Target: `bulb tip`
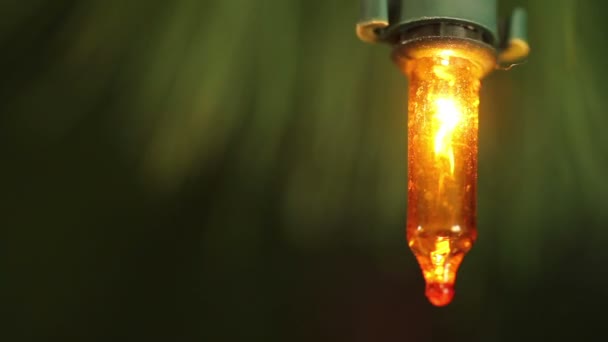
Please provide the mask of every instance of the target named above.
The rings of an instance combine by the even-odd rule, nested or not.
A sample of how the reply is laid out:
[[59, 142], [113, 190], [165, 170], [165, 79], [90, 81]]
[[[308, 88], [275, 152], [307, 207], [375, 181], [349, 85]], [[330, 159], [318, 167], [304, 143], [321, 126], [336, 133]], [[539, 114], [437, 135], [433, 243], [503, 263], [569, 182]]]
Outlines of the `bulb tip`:
[[440, 307], [448, 305], [452, 300], [454, 296], [454, 289], [453, 284], [441, 283], [437, 282], [433, 282], [426, 285], [426, 295], [429, 301], [435, 306]]

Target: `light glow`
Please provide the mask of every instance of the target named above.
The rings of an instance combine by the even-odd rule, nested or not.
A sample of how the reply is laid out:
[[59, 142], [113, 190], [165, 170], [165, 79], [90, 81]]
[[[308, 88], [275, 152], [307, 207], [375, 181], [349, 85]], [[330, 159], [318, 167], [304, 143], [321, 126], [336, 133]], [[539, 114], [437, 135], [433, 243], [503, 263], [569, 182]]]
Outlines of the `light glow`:
[[454, 153], [452, 143], [452, 136], [454, 131], [460, 120], [460, 111], [456, 106], [452, 99], [439, 98], [435, 101], [436, 105], [436, 118], [439, 122], [439, 127], [435, 136], [434, 148], [436, 156], [439, 158], [446, 158], [450, 166], [450, 173], [454, 175]]

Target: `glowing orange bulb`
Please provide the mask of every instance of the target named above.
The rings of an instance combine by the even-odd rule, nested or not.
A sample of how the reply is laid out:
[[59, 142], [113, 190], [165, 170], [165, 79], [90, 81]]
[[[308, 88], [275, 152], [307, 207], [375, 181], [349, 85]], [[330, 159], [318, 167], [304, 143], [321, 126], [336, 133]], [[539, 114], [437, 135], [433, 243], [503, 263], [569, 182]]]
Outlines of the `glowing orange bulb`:
[[407, 57], [401, 64], [409, 79], [408, 118], [408, 191], [407, 240], [421, 267], [426, 283], [426, 296], [433, 305], [442, 306], [449, 304], [453, 298], [456, 274], [465, 254], [469, 251], [476, 239], [476, 200], [479, 90], [481, 78], [490, 70], [495, 61], [491, 51], [481, 46], [463, 41], [453, 40], [422, 43], [408, 48]]

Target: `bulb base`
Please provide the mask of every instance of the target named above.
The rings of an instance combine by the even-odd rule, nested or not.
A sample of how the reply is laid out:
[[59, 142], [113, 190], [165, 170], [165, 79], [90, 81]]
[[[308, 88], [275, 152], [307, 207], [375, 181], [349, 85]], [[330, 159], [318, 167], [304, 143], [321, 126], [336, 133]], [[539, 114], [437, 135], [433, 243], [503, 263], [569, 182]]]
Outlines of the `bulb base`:
[[392, 54], [392, 59], [405, 74], [409, 74], [410, 70], [411, 61], [422, 58], [431, 57], [429, 58], [445, 55], [470, 60], [477, 68], [477, 74], [480, 79], [490, 73], [496, 68], [497, 54], [495, 49], [479, 40], [463, 37], [435, 36], [422, 36], [418, 37], [414, 37], [404, 40], [400, 43], [395, 45]]

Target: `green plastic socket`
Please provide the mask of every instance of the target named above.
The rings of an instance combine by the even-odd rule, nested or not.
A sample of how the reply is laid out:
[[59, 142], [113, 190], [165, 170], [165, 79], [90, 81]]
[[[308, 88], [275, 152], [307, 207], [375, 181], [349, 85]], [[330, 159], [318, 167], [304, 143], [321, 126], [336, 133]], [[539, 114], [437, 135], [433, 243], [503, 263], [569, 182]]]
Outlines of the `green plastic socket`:
[[497, 42], [496, 4], [496, 0], [419, 0], [415, 1], [411, 0], [404, 0], [402, 1], [388, 1], [395, 3], [394, 12], [390, 17], [391, 24], [385, 34], [390, 35], [394, 30], [423, 25], [427, 23], [444, 22], [454, 22], [473, 25], [480, 27], [488, 31], [492, 37], [491, 45]]
[[361, 0], [361, 15], [357, 27], [357, 34], [362, 41], [369, 42], [381, 42], [393, 44], [399, 39], [399, 34], [410, 29], [424, 26], [428, 24], [449, 23], [465, 26], [484, 33], [484, 43], [490, 46], [496, 50], [500, 62], [514, 62], [527, 56], [529, 49], [526, 38], [527, 34], [526, 29], [527, 14], [523, 8], [516, 8], [507, 22], [506, 32], [499, 32], [497, 14], [497, 0]]

